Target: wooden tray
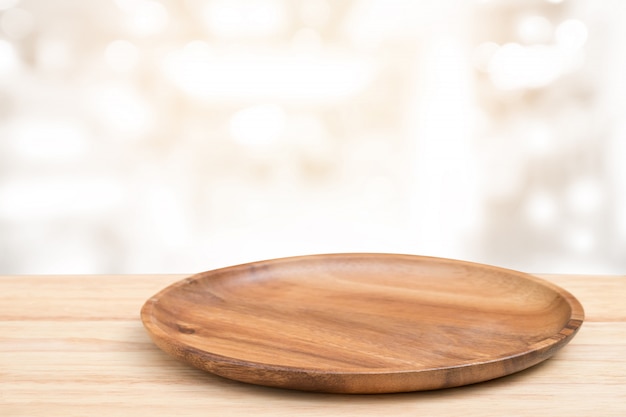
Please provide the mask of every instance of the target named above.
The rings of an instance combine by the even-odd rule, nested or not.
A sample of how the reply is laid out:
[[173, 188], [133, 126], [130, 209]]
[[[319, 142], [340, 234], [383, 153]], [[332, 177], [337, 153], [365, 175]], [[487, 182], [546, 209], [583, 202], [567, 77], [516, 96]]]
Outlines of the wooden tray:
[[278, 259], [235, 266], [197, 274], [167, 287], [145, 302], [140, 316], [153, 341], [164, 351], [189, 364], [224, 377], [256, 384], [303, 390], [343, 393], [380, 393], [435, 389], [465, 385], [504, 376], [532, 366], [548, 358], [569, 342], [582, 324], [584, 316], [582, 305], [565, 290], [528, 274], [485, 265], [438, 258], [384, 254], [331, 254]]

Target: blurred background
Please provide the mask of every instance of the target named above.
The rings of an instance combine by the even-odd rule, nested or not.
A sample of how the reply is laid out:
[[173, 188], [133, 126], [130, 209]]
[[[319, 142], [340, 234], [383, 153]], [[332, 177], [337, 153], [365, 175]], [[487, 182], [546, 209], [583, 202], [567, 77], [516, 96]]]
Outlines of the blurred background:
[[626, 24], [626, 3], [616, 0], [330, 0], [0, 0], [0, 273], [191, 273], [236, 263], [300, 254], [361, 251], [406, 253], [457, 258], [534, 272], [623, 273], [626, 267]]

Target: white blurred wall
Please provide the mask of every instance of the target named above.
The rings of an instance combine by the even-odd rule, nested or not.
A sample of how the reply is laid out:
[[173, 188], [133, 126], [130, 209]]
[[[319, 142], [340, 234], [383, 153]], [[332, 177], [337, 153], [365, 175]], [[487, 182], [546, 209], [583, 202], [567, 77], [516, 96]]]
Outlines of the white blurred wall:
[[0, 0], [0, 273], [189, 273], [236, 263], [298, 254], [356, 251], [398, 252], [459, 258], [537, 272], [622, 273], [626, 267], [626, 77], [626, 3], [615, 0], [485, 0], [479, 1], [341, 0], [117, 0]]

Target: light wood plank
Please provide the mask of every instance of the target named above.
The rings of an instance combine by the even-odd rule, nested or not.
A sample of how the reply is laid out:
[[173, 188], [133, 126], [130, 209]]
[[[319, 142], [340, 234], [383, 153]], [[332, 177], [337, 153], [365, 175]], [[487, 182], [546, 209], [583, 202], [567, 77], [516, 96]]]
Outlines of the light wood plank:
[[572, 342], [551, 359], [535, 367], [507, 377], [470, 386], [444, 390], [401, 394], [363, 395], [316, 394], [261, 387], [228, 380], [192, 368], [169, 357], [151, 343], [139, 320], [139, 309], [145, 300], [165, 286], [184, 277], [180, 275], [159, 276], [80, 276], [0, 277], [0, 416], [82, 416], [87, 415], [128, 416], [214, 415], [219, 416], [378, 416], [382, 415], [493, 416], [626, 416], [626, 320], [626, 278], [622, 276], [586, 276], [544, 275], [542, 276], [573, 293], [585, 307], [588, 319]]

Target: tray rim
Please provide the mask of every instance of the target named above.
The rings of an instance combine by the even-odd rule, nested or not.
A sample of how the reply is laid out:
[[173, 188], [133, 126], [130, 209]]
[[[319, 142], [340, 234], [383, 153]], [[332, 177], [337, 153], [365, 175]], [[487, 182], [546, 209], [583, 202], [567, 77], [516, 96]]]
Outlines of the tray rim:
[[[179, 280], [165, 287], [146, 300], [141, 309], [140, 314], [141, 321], [152, 340], [159, 348], [185, 362], [202, 369], [223, 376], [216, 370], [211, 369], [211, 363], [221, 364], [276, 373], [296, 373], [313, 376], [385, 376], [415, 374], [426, 374], [445, 371], [457, 371], [466, 368], [482, 368], [538, 353], [542, 358], [530, 362], [522, 368], [507, 373], [501, 376], [512, 374], [535, 365], [549, 358], [572, 339], [581, 327], [585, 319], [584, 308], [578, 299], [567, 290], [549, 281], [532, 274], [512, 269], [481, 263], [441, 257], [408, 254], [365, 252], [348, 252], [291, 256], [243, 263], [200, 272]], [[418, 368], [414, 369], [379, 368], [370, 370], [342, 368], [341, 370], [322, 369], [275, 364], [239, 359], [196, 348], [187, 344], [165, 332], [153, 319], [152, 312], [159, 299], [169, 292], [197, 280], [201, 280], [211, 275], [270, 264], [274, 265], [288, 262], [341, 257], [351, 257], [402, 258], [463, 265], [514, 275], [554, 291], [565, 300], [570, 308], [570, 316], [559, 331], [530, 345], [526, 350], [481, 361], [471, 360], [447, 366]], [[198, 358], [202, 358], [209, 362], [198, 363]], [[467, 385], [464, 383], [450, 386]], [[259, 385], [278, 386], [270, 384]]]

